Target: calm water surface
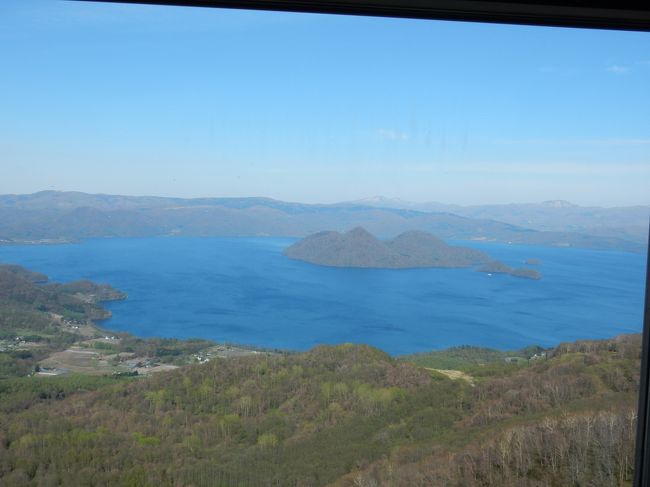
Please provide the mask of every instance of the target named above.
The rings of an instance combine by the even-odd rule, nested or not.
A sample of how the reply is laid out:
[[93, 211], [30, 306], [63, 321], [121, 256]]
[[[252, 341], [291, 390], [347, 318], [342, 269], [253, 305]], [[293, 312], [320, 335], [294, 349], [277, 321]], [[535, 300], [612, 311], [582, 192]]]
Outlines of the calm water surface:
[[479, 273], [469, 269], [427, 269], [395, 270], [326, 268], [286, 259], [281, 252], [293, 239], [263, 238], [147, 238], [143, 239], [94, 239], [77, 244], [54, 246], [0, 246], [0, 262], [16, 263], [49, 275], [52, 280], [63, 281], [85, 278], [110, 284], [128, 293], [129, 300], [108, 304], [114, 317], [102, 324], [106, 328], [133, 333], [138, 336], [197, 337], [262, 346], [305, 350], [319, 343], [369, 343], [394, 355], [464, 344], [513, 349], [536, 343], [547, 347], [567, 340], [608, 337], [641, 329], [646, 255], [626, 253], [462, 242], [486, 252], [512, 266], [522, 266], [526, 258], [539, 258], [543, 263], [536, 267], [545, 276], [539, 281]]

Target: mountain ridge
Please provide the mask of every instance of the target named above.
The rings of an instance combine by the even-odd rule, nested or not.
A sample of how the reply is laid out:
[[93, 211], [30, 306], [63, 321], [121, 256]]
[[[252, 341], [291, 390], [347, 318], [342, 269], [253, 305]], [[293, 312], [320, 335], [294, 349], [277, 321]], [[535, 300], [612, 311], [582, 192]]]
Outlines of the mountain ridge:
[[573, 232], [596, 236], [616, 236], [646, 245], [648, 240], [648, 223], [650, 219], [650, 205], [612, 206], [614, 207], [581, 206], [565, 200], [549, 200], [538, 203], [517, 203], [474, 205], [460, 205], [431, 202], [417, 203], [395, 198], [386, 198], [381, 195], [349, 202], [379, 208], [406, 209], [420, 211], [446, 212], [465, 217], [491, 219], [540, 231]]
[[597, 236], [565, 231], [541, 231], [488, 218], [458, 215], [447, 211], [429, 212], [411, 209], [379, 208], [357, 204], [305, 204], [258, 197], [240, 198], [201, 198], [189, 199], [141, 196], [95, 195], [77, 192], [46, 191], [27, 195], [0, 195], [0, 244], [43, 243], [58, 243], [88, 238], [118, 237], [177, 236], [260, 236], [303, 237], [325, 228], [341, 231], [357, 226], [362, 226], [374, 234], [384, 237], [412, 230], [427, 231], [445, 239], [478, 240], [509, 243], [641, 252], [645, 249], [645, 243], [609, 235]]

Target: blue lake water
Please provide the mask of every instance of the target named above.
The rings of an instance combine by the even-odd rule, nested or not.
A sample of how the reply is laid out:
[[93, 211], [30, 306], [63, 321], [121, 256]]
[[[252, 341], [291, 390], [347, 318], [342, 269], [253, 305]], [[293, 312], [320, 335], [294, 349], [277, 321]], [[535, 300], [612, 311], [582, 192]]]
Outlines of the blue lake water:
[[544, 276], [539, 282], [505, 275], [489, 276], [470, 269], [421, 269], [395, 270], [327, 268], [287, 259], [281, 251], [294, 240], [273, 238], [146, 238], [142, 239], [94, 239], [77, 244], [54, 246], [0, 246], [0, 262], [15, 263], [47, 274], [55, 282], [84, 278], [107, 283], [128, 293], [129, 300], [107, 304], [114, 316], [101, 326], [142, 336], [197, 337], [269, 347], [305, 350], [317, 344], [349, 342], [372, 344], [394, 355], [466, 344], [512, 349], [532, 344], [551, 346], [559, 342], [584, 338], [602, 338], [641, 330], [645, 276], [645, 254], [462, 242], [513, 266], [521, 266], [528, 257], [543, 261], [537, 268]]

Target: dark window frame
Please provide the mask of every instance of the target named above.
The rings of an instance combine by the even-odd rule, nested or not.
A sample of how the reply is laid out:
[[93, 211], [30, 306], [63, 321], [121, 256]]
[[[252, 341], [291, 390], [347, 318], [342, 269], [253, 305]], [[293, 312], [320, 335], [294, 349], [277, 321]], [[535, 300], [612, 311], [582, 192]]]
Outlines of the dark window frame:
[[[137, 3], [163, 5], [281, 11], [424, 19], [466, 21], [547, 26], [642, 31], [650, 32], [650, 3], [640, 8], [637, 2], [626, 0], [539, 0], [535, 2], [516, 0], [289, 0], [73, 0], [118, 3]], [[641, 366], [637, 429], [635, 467], [633, 486], [638, 487], [650, 487], [650, 283], [650, 237], [649, 233], [647, 258]]]
[[135, 3], [164, 5], [300, 12], [427, 19], [468, 21], [549, 26], [627, 30], [650, 31], [650, 4], [640, 7], [637, 2], [629, 0], [501, 0], [497, 1], [493, 0], [80, 0], [116, 3]]

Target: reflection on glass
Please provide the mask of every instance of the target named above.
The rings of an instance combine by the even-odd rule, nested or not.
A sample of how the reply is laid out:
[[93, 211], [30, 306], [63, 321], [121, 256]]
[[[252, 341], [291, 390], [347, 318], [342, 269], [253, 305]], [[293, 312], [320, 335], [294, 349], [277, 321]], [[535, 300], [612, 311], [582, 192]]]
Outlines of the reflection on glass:
[[1, 110], [0, 117], [0, 483], [4, 485], [255, 486], [631, 486], [649, 214], [650, 149], [649, 34], [386, 19], [124, 5], [9, 1], [0, 5]]

